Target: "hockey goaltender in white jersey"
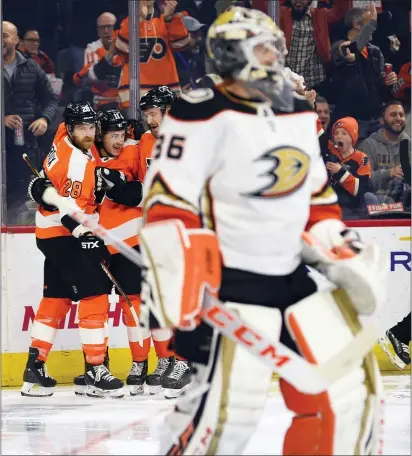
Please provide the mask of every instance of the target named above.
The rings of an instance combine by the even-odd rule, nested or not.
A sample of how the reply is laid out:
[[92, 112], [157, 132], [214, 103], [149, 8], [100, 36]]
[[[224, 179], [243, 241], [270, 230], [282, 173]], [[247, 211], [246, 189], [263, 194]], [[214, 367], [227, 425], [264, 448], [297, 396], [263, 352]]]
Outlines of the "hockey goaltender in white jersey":
[[[205, 287], [255, 328], [291, 347], [312, 363], [320, 363], [336, 355], [340, 348], [352, 340], [359, 314], [373, 314], [383, 294], [379, 251], [373, 246], [366, 246], [341, 221], [341, 213], [321, 158], [316, 129], [316, 116], [306, 101], [293, 97], [293, 87], [284, 70], [285, 48], [283, 34], [269, 17], [258, 11], [235, 7], [223, 13], [210, 28], [207, 40], [208, 52], [225, 84], [213, 90], [198, 90], [182, 96], [173, 106], [162, 124], [151, 167], [145, 182], [145, 225], [140, 233], [142, 257], [144, 262], [143, 300], [153, 313], [150, 323], [175, 327], [175, 350], [178, 355], [194, 362], [192, 397], [183, 396], [167, 420], [172, 437], [163, 443], [162, 454], [241, 454], [256, 427], [272, 381], [272, 369], [201, 321], [199, 313]], [[285, 436], [283, 454], [292, 455], [378, 454], [379, 444], [380, 380], [375, 358], [368, 354], [367, 362], [351, 367], [326, 391], [317, 395], [305, 394], [283, 379], [279, 382], [286, 406], [296, 414]], [[304, 262], [315, 264], [351, 298], [345, 301], [318, 293]], [[304, 246], [302, 238], [306, 232], [305, 238], [319, 243]]]

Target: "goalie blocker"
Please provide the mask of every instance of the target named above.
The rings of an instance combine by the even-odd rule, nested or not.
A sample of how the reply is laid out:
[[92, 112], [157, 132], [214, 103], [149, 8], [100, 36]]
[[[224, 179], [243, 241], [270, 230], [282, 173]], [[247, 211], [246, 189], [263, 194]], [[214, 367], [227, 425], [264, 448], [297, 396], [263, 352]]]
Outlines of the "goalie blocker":
[[[213, 231], [202, 229], [186, 229], [180, 220], [171, 220], [146, 225], [140, 232], [141, 250], [145, 273], [142, 286], [143, 311], [149, 310], [159, 326], [176, 327], [175, 345], [176, 353], [194, 362], [194, 386], [211, 385], [201, 398], [182, 401], [168, 420], [168, 425], [176, 437], [174, 445], [165, 445], [161, 454], [241, 454], [254, 431], [264, 406], [272, 379], [273, 370], [241, 347], [224, 337], [200, 320], [201, 305], [206, 290], [215, 295], [220, 286], [219, 296], [227, 308], [234, 311], [254, 328], [275, 338], [298, 350], [310, 363], [319, 364], [333, 358], [352, 340], [360, 328], [357, 313], [348, 301], [343, 299], [341, 293], [316, 293], [316, 288], [302, 264], [288, 276], [263, 275], [235, 269], [221, 268], [218, 242]], [[315, 395], [304, 394], [281, 378], [280, 385], [286, 406], [296, 414], [285, 437], [283, 454], [377, 454], [379, 447], [379, 423], [380, 391], [379, 374], [374, 356], [369, 354], [364, 362], [348, 368], [347, 372], [326, 391]], [[237, 335], [251, 343], [246, 333]]]

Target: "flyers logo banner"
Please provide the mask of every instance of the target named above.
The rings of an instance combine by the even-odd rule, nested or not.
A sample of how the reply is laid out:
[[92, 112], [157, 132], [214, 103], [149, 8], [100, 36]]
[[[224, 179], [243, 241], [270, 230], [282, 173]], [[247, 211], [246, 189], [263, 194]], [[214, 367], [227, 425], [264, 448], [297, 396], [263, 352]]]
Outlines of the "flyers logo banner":
[[301, 187], [307, 178], [310, 162], [310, 157], [304, 152], [297, 148], [289, 146], [280, 146], [270, 150], [257, 159], [256, 161], [267, 161], [270, 167], [266, 172], [262, 173], [259, 177], [265, 177], [266, 184], [255, 191], [247, 194], [247, 196], [264, 197], [279, 197], [287, 195], [295, 191]]
[[148, 63], [149, 59], [152, 58], [158, 60], [162, 59], [166, 55], [167, 47], [165, 41], [161, 38], [157, 37], [149, 38], [144, 38], [140, 39], [140, 63]]

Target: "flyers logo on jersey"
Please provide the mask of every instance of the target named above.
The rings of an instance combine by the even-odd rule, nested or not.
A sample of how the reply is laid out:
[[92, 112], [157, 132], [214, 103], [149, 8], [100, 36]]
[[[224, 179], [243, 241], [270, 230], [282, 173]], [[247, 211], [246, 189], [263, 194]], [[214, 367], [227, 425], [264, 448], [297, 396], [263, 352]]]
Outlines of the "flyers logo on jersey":
[[47, 157], [47, 161], [46, 166], [47, 170], [49, 170], [58, 162], [57, 151], [57, 150], [54, 144], [53, 144], [49, 153]]
[[255, 161], [267, 161], [271, 163], [271, 167], [259, 177], [269, 177], [270, 181], [265, 180], [267, 184], [255, 191], [247, 194], [248, 196], [267, 197], [277, 197], [284, 196], [293, 192], [300, 188], [305, 181], [309, 170], [310, 159], [308, 155], [301, 150], [297, 148], [289, 146], [280, 146], [265, 153]]
[[162, 59], [166, 54], [167, 49], [165, 41], [161, 38], [157, 37], [140, 39], [140, 63], [147, 63], [151, 57], [152, 58], [158, 60]]

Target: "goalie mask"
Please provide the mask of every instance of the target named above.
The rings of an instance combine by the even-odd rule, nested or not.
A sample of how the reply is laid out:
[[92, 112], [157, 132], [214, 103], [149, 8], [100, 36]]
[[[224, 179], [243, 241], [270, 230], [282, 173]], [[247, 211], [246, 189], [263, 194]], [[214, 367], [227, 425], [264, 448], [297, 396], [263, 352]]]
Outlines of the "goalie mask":
[[232, 78], [236, 81], [242, 82], [248, 87], [257, 89], [270, 99], [276, 109], [290, 112], [293, 108], [293, 94], [294, 86], [285, 72], [285, 58], [287, 51], [283, 33], [269, 16], [257, 10], [251, 10], [240, 7], [232, 7], [219, 16], [209, 29], [206, 43], [209, 56], [213, 61], [217, 72], [222, 78]]

